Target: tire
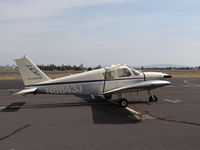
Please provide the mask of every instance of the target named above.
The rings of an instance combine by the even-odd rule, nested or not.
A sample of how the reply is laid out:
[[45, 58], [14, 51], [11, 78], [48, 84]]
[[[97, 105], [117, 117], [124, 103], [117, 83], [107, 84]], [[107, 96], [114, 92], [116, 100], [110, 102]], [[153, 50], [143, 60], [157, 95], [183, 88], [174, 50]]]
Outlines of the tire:
[[153, 98], [155, 103], [156, 102], [158, 101], [158, 97], [154, 95]]
[[149, 98], [149, 102], [153, 102], [154, 100], [154, 99], [151, 95]]
[[128, 101], [125, 99], [120, 99], [119, 104], [120, 107], [124, 108], [128, 106]]

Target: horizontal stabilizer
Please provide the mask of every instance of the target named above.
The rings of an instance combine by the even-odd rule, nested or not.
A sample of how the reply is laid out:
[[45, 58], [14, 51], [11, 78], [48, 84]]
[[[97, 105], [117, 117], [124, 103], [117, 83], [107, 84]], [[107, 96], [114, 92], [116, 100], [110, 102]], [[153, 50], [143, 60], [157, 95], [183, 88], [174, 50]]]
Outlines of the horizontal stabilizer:
[[22, 95], [34, 93], [36, 92], [37, 88], [28, 88], [26, 89], [25, 89], [16, 93], [12, 94], [15, 95]]

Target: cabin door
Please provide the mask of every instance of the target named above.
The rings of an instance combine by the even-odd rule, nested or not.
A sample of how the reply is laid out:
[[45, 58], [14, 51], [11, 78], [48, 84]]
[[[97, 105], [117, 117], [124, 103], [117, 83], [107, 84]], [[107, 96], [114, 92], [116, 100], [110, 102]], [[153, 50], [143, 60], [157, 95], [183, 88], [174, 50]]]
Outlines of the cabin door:
[[104, 78], [103, 93], [110, 90], [114, 88], [114, 84], [116, 76], [115, 75], [115, 70], [105, 70], [104, 77]]

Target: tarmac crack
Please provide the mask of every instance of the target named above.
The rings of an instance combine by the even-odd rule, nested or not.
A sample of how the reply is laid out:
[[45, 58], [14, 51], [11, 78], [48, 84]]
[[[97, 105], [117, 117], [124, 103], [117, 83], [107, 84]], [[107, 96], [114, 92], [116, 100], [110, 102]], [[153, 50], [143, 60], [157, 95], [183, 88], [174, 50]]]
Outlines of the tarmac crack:
[[184, 80], [184, 82], [185, 84], [194, 86], [199, 87], [200, 85], [200, 84], [198, 84], [192, 83], [186, 80]]
[[32, 124], [29, 124], [25, 125], [13, 131], [9, 134], [5, 136], [0, 138], [0, 141], [2, 141], [10, 137], [23, 130], [26, 128], [30, 127], [31, 125]]
[[147, 111], [146, 111], [148, 115], [149, 115], [157, 119], [162, 121], [171, 122], [185, 124], [196, 126], [200, 127], [200, 123], [191, 122], [187, 121], [182, 121], [170, 119], [165, 118], [157, 116], [158, 115], [151, 114]]
[[[159, 116], [148, 112], [147, 110], [143, 110], [143, 114], [142, 112], [141, 115], [148, 115], [154, 118], [155, 119], [161, 120], [162, 121], [171, 122], [185, 124], [196, 126], [200, 127], [200, 123], [191, 122], [187, 121], [181, 121], [177, 120], [169, 119], [162, 117]], [[139, 111], [138, 110], [137, 107], [135, 105], [135, 110]]]
[[172, 120], [168, 119], [158, 118], [157, 119], [165, 121], [178, 123], [187, 124], [191, 125], [198, 126], [200, 127], [200, 123], [189, 122], [185, 121]]

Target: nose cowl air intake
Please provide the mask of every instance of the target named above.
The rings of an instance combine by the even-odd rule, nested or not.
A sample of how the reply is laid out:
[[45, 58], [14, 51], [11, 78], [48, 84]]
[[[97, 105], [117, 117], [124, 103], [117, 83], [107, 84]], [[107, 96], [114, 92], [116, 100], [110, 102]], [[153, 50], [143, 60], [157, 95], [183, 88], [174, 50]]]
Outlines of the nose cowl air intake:
[[172, 78], [172, 76], [168, 74], [163, 73], [163, 77], [164, 79], [167, 78]]

